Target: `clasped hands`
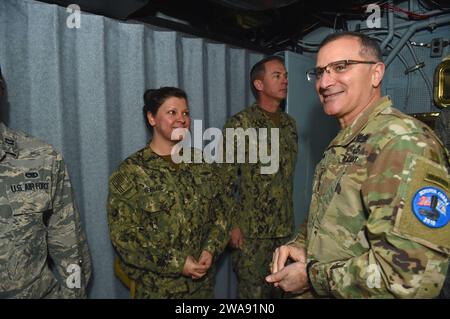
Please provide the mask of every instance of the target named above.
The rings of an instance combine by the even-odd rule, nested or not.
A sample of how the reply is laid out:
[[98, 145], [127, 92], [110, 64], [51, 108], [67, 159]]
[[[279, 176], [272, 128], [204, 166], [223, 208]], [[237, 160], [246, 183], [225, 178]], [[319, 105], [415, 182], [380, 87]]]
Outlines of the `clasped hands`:
[[[273, 255], [271, 267], [271, 274], [266, 277], [266, 281], [271, 284], [282, 289], [286, 292], [295, 293], [301, 293], [310, 288], [306, 266], [306, 252], [305, 248], [294, 245], [283, 245], [276, 249]], [[289, 259], [293, 262], [287, 265], [286, 265]]]
[[191, 277], [194, 280], [202, 278], [205, 275], [212, 264], [213, 256], [209, 251], [203, 250], [198, 261], [191, 255], [187, 256], [183, 269], [182, 274], [187, 277]]

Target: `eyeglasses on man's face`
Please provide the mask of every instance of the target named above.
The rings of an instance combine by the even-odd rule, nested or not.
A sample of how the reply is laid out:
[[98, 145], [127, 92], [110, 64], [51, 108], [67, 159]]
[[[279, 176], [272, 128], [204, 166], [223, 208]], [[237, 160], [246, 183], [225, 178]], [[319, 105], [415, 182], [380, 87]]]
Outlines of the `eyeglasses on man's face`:
[[309, 82], [314, 82], [320, 80], [325, 72], [331, 75], [331, 73], [335, 74], [339, 74], [344, 73], [348, 70], [348, 66], [355, 64], [375, 64], [378, 62], [370, 61], [347, 60], [339, 60], [341, 61], [332, 62], [323, 67], [316, 67], [306, 72], [306, 75]]

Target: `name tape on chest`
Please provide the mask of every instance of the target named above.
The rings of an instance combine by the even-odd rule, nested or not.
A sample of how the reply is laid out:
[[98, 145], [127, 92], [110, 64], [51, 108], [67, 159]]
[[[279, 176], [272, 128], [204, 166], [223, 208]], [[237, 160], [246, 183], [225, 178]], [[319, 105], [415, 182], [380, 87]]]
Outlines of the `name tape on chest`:
[[20, 183], [8, 185], [12, 193], [20, 192], [34, 191], [41, 190], [48, 190], [49, 188], [49, 182], [26, 182], [24, 183]]

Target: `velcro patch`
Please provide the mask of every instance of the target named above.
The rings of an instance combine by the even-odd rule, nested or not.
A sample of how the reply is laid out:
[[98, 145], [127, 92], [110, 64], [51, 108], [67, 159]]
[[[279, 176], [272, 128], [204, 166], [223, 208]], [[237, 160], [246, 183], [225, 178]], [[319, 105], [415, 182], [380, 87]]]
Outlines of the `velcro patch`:
[[[445, 185], [448, 180], [448, 174], [445, 168], [432, 161], [414, 154], [407, 157], [405, 163], [402, 181], [403, 185], [401, 195], [404, 200], [404, 210], [399, 210], [394, 227], [394, 231], [402, 236], [441, 252], [450, 253], [450, 225], [448, 222], [448, 216], [447, 209], [449, 189]], [[429, 176], [440, 177], [440, 179], [432, 178]], [[410, 177], [414, 177], [413, 181]]]
[[[112, 175], [110, 179], [110, 186], [112, 190], [113, 191], [121, 195], [124, 195], [130, 192], [128, 191], [133, 188], [134, 184], [126, 175], [120, 172], [117, 172]], [[129, 195], [132, 196], [132, 194]]]
[[430, 183], [438, 185], [441, 187], [447, 189], [449, 189], [449, 182], [447, 178], [447, 180], [438, 176], [432, 175], [434, 174], [427, 173], [425, 177], [425, 181], [432, 182]]

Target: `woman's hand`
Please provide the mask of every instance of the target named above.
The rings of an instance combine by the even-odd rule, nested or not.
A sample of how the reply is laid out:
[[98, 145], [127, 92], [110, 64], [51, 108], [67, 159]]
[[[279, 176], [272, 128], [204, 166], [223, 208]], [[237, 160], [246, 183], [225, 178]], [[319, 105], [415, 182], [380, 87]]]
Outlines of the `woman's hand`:
[[198, 263], [195, 259], [195, 258], [189, 255], [186, 259], [183, 269], [182, 274], [187, 277], [191, 277], [193, 279], [199, 279], [205, 275], [209, 267], [208, 265]]

